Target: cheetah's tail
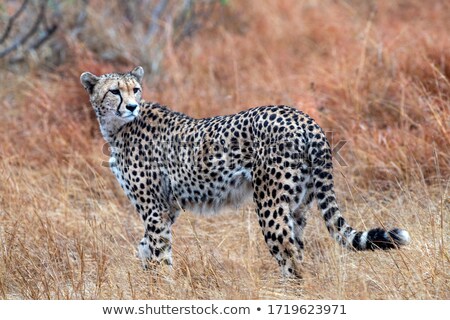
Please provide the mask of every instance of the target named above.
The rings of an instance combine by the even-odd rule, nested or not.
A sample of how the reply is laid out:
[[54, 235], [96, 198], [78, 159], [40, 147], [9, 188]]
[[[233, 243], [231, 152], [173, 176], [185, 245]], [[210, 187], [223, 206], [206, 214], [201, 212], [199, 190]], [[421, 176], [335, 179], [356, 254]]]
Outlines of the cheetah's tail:
[[333, 187], [332, 170], [332, 164], [321, 166], [316, 166], [313, 170], [314, 193], [328, 230], [333, 238], [339, 242], [343, 246], [357, 250], [363, 250], [388, 249], [397, 248], [410, 242], [410, 237], [408, 231], [397, 228], [387, 230], [380, 228], [376, 228], [365, 231], [356, 231], [349, 225], [343, 217], [338, 207]]
[[[355, 232], [351, 240], [351, 248], [358, 250], [371, 250], [380, 249], [384, 250], [396, 248], [400, 246], [408, 244], [410, 242], [410, 238], [409, 233], [405, 230], [400, 229], [396, 228], [388, 231], [381, 228], [375, 228], [368, 231], [363, 231]], [[346, 240], [350, 241], [350, 237]]]
[[390, 249], [397, 248], [410, 242], [410, 237], [408, 231], [397, 228], [394, 228], [390, 230], [386, 230], [381, 228], [374, 228], [367, 231], [356, 231], [346, 222], [337, 206], [334, 194], [322, 197], [320, 190], [317, 194], [317, 200], [327, 227], [332, 237], [344, 246], [356, 250], [370, 250], [381, 249], [385, 250]]
[[333, 238], [339, 242], [343, 246], [356, 250], [373, 250], [380, 249], [384, 250], [396, 248], [400, 246], [408, 244], [410, 241], [409, 233], [405, 230], [397, 228], [386, 230], [382, 228], [375, 228], [365, 231], [358, 231], [353, 229], [345, 220], [337, 206], [334, 194], [320, 199], [321, 195], [320, 190], [317, 194], [317, 200], [328, 230]]

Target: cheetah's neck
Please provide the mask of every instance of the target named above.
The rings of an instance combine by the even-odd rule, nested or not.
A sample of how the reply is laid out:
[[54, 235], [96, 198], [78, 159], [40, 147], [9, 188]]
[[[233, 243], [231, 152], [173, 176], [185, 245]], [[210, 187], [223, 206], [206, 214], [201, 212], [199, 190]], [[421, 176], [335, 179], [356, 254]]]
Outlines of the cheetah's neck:
[[130, 122], [118, 117], [99, 117], [97, 118], [99, 123], [101, 132], [104, 138], [108, 143], [113, 144], [115, 140], [117, 134], [125, 124]]

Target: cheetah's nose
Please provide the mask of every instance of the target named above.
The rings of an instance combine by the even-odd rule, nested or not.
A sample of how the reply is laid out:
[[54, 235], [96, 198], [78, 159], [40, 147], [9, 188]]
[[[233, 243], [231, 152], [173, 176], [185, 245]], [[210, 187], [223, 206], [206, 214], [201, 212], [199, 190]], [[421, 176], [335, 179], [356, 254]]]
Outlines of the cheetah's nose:
[[139, 105], [134, 103], [132, 104], [128, 104], [126, 105], [126, 109], [130, 111], [131, 112], [133, 112], [138, 106]]

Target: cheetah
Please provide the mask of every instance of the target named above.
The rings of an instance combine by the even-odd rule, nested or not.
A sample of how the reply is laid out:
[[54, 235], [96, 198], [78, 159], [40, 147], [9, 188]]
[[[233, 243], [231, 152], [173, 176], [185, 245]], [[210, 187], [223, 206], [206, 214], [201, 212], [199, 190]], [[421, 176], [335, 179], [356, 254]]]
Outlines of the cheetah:
[[199, 119], [177, 112], [159, 104], [142, 100], [143, 67], [137, 67], [128, 73], [112, 73], [99, 76], [86, 72], [80, 76], [81, 83], [88, 93], [103, 136], [111, 148], [110, 166], [121, 186], [139, 214], [144, 224], [144, 235], [138, 246], [138, 254], [145, 269], [150, 262], [172, 264], [171, 228], [181, 211], [188, 210], [198, 213], [212, 214], [227, 206], [237, 206], [249, 199], [253, 200], [263, 236], [271, 254], [277, 261], [283, 275], [290, 277], [301, 277], [301, 264], [304, 248], [303, 235], [307, 217], [306, 213], [315, 200], [331, 236], [342, 246], [355, 250], [368, 250], [397, 248], [410, 242], [410, 237], [407, 231], [395, 228], [388, 231], [381, 228], [375, 228], [368, 231], [357, 231], [348, 224], [340, 212], [336, 199], [333, 181], [332, 151], [324, 133], [317, 123], [308, 115], [292, 107], [282, 105], [257, 107], [231, 115]]

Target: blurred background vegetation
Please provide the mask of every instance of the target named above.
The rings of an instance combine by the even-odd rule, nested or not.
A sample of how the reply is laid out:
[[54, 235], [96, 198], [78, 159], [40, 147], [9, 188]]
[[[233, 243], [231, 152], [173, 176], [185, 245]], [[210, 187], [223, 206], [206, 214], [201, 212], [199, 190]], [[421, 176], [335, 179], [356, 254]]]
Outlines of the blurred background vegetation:
[[220, 5], [226, 6], [227, 1], [211, 0], [192, 0], [172, 1], [168, 0], [102, 1], [76, 0], [28, 0], [18, 1], [12, 0], [0, 5], [0, 24], [2, 32], [0, 39], [0, 57], [9, 64], [19, 63], [25, 61], [49, 68], [54, 68], [71, 60], [73, 45], [81, 46], [96, 56], [99, 61], [121, 64], [140, 64], [153, 72], [158, 72], [166, 44], [170, 41], [175, 47], [187, 39], [193, 37], [198, 30], [215, 24], [211, 17]]

